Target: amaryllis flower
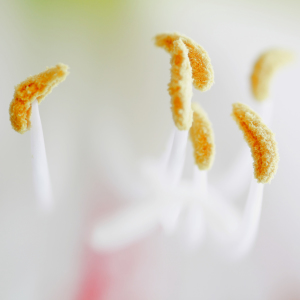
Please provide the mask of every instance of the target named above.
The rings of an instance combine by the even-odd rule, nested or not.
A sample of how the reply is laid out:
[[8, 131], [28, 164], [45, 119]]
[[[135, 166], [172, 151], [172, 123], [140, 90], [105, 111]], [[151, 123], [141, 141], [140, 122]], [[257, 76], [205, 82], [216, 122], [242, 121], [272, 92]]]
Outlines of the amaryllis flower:
[[[272, 83], [268, 103], [257, 103], [253, 97], [250, 86], [250, 78], [254, 64], [259, 55], [270, 49], [288, 49], [299, 54], [298, 32], [300, 27], [298, 17], [299, 5], [294, 2], [213, 1], [208, 3], [193, 1], [108, 1], [23, 1], [14, 0], [2, 3], [0, 12], [1, 36], [1, 133], [2, 141], [0, 161], [1, 229], [1, 243], [0, 256], [1, 270], [0, 299], [78, 299], [82, 300], [185, 299], [274, 299], [296, 294], [299, 281], [299, 225], [298, 176], [299, 170], [298, 151], [299, 147], [298, 88], [299, 66], [296, 64], [277, 73]], [[205, 218], [206, 234], [201, 247], [195, 247], [193, 251], [186, 251], [187, 230], [189, 205], [183, 206], [173, 235], [166, 235], [161, 228], [161, 217], [150, 230], [120, 249], [104, 253], [94, 250], [90, 243], [91, 233], [99, 221], [108, 219], [118, 211], [146, 204], [145, 191], [159, 191], [156, 176], [154, 185], [146, 175], [155, 171], [174, 128], [167, 89], [170, 78], [168, 54], [153, 46], [152, 36], [160, 32], [183, 32], [204, 47], [211, 59], [215, 74], [215, 83], [209, 92], [202, 93], [195, 91], [192, 101], [200, 104], [208, 116], [214, 131], [216, 150], [213, 166], [207, 173], [208, 192], [215, 200], [244, 213], [253, 172], [251, 153], [231, 115], [233, 103], [245, 103], [266, 121], [269, 108], [273, 105], [272, 122], [266, 125], [276, 134], [280, 157], [279, 168], [271, 184], [265, 185], [259, 228], [253, 249], [243, 259], [235, 262], [221, 259], [219, 254], [232, 253], [231, 240], [226, 253], [223, 237], [229, 237], [222, 225], [210, 230], [213, 220], [222, 220], [223, 212], [216, 218]], [[55, 198], [55, 208], [51, 214], [42, 216], [37, 210], [33, 191], [29, 135], [19, 135], [12, 130], [8, 118], [8, 106], [13, 97], [14, 86], [31, 73], [35, 74], [60, 61], [72, 66], [72, 75], [40, 107], [50, 174]], [[192, 144], [188, 141], [180, 188], [195, 195], [204, 217], [206, 212], [199, 196], [201, 183], [193, 185], [194, 158]]]

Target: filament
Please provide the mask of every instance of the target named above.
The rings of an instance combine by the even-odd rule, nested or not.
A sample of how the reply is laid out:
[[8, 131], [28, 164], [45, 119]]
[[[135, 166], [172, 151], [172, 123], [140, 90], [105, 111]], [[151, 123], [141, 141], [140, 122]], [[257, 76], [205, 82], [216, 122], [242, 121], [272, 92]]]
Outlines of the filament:
[[181, 177], [185, 159], [187, 141], [188, 137], [188, 131], [180, 131], [176, 127], [173, 141], [171, 150], [167, 159], [166, 170], [165, 172], [167, 181], [170, 186], [176, 186], [178, 183]]
[[32, 114], [31, 121], [32, 125], [31, 132], [31, 146], [32, 162], [33, 186], [36, 199], [37, 199], [39, 208], [44, 211], [50, 211], [53, 206], [53, 198], [51, 185], [47, 159], [44, 141], [42, 126], [40, 118], [38, 104], [36, 99], [32, 104]]
[[261, 213], [263, 194], [264, 185], [256, 182], [255, 178], [252, 178], [249, 192], [245, 209], [239, 230], [237, 234], [237, 241], [235, 246], [234, 244], [234, 250], [231, 254], [237, 258], [238, 258], [243, 256], [249, 252], [253, 245], [256, 237], [260, 219]]
[[[220, 231], [216, 232], [214, 236], [216, 244], [215, 245], [218, 251], [228, 258], [236, 260], [236, 259], [240, 259], [246, 255], [251, 249], [255, 241], [260, 220], [264, 185], [256, 182], [255, 178], [252, 178], [250, 188], [248, 193], [246, 205], [238, 223], [235, 228], [229, 232], [224, 232]], [[232, 220], [228, 219], [228, 220], [224, 222], [229, 222]]]

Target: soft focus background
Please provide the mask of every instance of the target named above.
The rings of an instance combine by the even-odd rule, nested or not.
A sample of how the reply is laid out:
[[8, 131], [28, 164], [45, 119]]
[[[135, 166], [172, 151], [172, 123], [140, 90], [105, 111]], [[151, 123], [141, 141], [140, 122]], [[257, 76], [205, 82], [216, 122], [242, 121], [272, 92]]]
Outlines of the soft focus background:
[[[139, 162], [146, 157], [158, 157], [162, 152], [173, 125], [171, 117], [167, 87], [169, 80], [169, 56], [161, 49], [154, 47], [152, 39], [159, 32], [178, 31], [194, 39], [209, 52], [215, 72], [215, 86], [207, 93], [194, 92], [194, 97], [208, 112], [215, 131], [217, 157], [208, 179], [212, 182], [222, 179], [244, 142], [230, 115], [231, 103], [240, 101], [256, 107], [249, 88], [249, 76], [254, 61], [261, 52], [272, 47], [283, 47], [300, 54], [300, 2], [289, 0], [212, 0], [208, 1], [184, 0], [0, 0], [0, 120], [1, 124], [0, 175], [0, 300], [159, 300], [234, 299], [281, 300], [300, 299], [300, 207], [298, 185], [300, 164], [299, 65], [283, 69], [273, 81], [271, 98], [275, 106], [273, 128], [278, 141], [281, 159], [277, 175], [270, 185], [266, 186], [260, 227], [255, 247], [249, 256], [238, 262], [227, 262], [214, 253], [206, 244], [193, 252], [185, 252], [177, 236], [166, 237], [158, 230], [128, 248], [111, 253], [95, 253], [89, 248], [88, 237], [93, 223], [104, 215], [131, 201], [130, 194], [121, 194], [124, 189], [138, 188]], [[37, 209], [32, 189], [30, 157], [30, 133], [21, 135], [13, 131], [9, 122], [8, 109], [16, 83], [59, 62], [69, 65], [71, 73], [65, 82], [55, 89], [40, 106], [40, 111], [56, 204], [53, 214], [43, 215]], [[188, 149], [188, 164], [192, 165], [192, 151]], [[243, 207], [244, 199], [237, 199], [239, 205]]]

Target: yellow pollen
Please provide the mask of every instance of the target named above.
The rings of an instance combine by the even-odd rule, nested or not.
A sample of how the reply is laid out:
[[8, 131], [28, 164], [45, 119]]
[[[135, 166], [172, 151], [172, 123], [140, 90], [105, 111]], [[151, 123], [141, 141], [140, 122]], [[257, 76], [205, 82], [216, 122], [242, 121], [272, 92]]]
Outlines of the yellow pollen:
[[181, 34], [177, 33], [167, 33], [163, 34], [160, 34], [155, 37], [155, 44], [160, 47], [164, 48], [167, 52], [172, 53], [174, 45], [174, 41], [181, 39], [187, 48], [188, 50], [188, 55], [192, 69], [193, 83], [195, 88], [200, 90], [205, 91], [209, 90], [214, 82], [214, 72], [211, 64], [210, 59], [206, 51], [199, 45], [191, 39]]
[[274, 49], [266, 52], [261, 55], [256, 62], [254, 66], [253, 72], [251, 77], [252, 91], [254, 96], [258, 101], [262, 101], [266, 99], [269, 95], [270, 83], [276, 71], [287, 64], [292, 61], [294, 57], [292, 53], [284, 50]]
[[188, 57], [188, 51], [181, 39], [175, 41], [171, 54], [172, 54], [171, 63], [171, 80], [169, 84], [169, 93], [171, 97], [171, 107], [173, 118], [175, 124], [179, 130], [187, 130], [191, 127], [193, 118], [193, 112], [191, 108], [192, 88], [192, 71]]
[[244, 134], [244, 137], [250, 148], [252, 153], [254, 170], [254, 176], [259, 183], [269, 183], [276, 173], [278, 166], [279, 158], [277, 146], [273, 132], [265, 125], [259, 115], [251, 109], [246, 105], [241, 103], [233, 103], [233, 109], [232, 116]]
[[206, 170], [210, 169], [213, 163], [214, 159], [215, 151], [214, 136], [212, 127], [207, 115], [205, 111], [201, 108], [199, 104], [195, 103], [192, 103], [193, 115], [193, 122], [189, 132], [190, 139], [192, 143], [194, 150], [194, 156], [196, 165], [198, 166], [200, 170]]
[[30, 119], [31, 115], [31, 106], [36, 98], [39, 104], [52, 90], [56, 85], [65, 80], [66, 76], [69, 74], [68, 70], [68, 66], [63, 64], [59, 64], [54, 67], [49, 68], [45, 71], [37, 75], [31, 76], [21, 83], [15, 87], [14, 97], [10, 105], [9, 111], [10, 119], [13, 129], [22, 134], [30, 129], [31, 125]]

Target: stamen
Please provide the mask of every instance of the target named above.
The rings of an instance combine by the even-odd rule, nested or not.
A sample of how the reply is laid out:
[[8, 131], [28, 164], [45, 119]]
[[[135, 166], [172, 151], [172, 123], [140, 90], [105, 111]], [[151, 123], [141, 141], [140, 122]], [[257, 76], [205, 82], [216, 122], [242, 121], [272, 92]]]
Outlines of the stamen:
[[202, 212], [200, 200], [202, 203], [208, 201], [207, 171], [211, 167], [213, 163], [215, 150], [213, 133], [211, 124], [206, 113], [197, 103], [192, 104], [193, 113], [193, 123], [190, 129], [189, 134], [193, 145], [194, 151], [195, 165], [193, 183], [195, 190], [199, 191], [199, 198], [190, 203], [187, 209], [187, 241], [189, 247], [193, 248], [203, 240], [205, 232], [204, 216]]
[[10, 112], [10, 118], [13, 129], [22, 134], [30, 129], [31, 125], [30, 119], [31, 115], [31, 106], [35, 99], [40, 103], [52, 90], [56, 85], [65, 80], [65, 79], [68, 74], [68, 67], [62, 64], [58, 64], [57, 66], [50, 68], [43, 72], [35, 76], [31, 76], [16, 86], [15, 91], [14, 97], [10, 105], [9, 114]]
[[40, 207], [43, 211], [49, 211], [53, 205], [52, 201], [53, 201], [51, 185], [46, 154], [42, 127], [39, 112], [38, 105], [52, 90], [56, 85], [65, 80], [65, 79], [68, 74], [68, 66], [59, 63], [57, 66], [50, 68], [43, 72], [35, 76], [31, 76], [17, 86], [16, 85], [14, 97], [10, 105], [9, 114], [10, 112], [10, 118], [13, 129], [22, 134], [31, 128], [31, 114], [32, 116], [31, 147], [32, 160], [33, 180], [34, 191]]
[[187, 130], [191, 127], [192, 123], [193, 113], [191, 108], [192, 88], [192, 71], [189, 60], [188, 55], [188, 50], [180, 38], [178, 41], [174, 41], [174, 45], [172, 53], [171, 66], [171, 81], [169, 85], [169, 91], [171, 99], [173, 118], [175, 124], [179, 130]]
[[249, 148], [247, 145], [243, 145], [242, 149], [240, 151], [236, 156], [235, 159], [226, 173], [217, 183], [218, 188], [222, 191], [222, 194], [227, 196], [228, 198], [233, 199], [237, 198], [247, 187], [251, 178], [251, 173], [252, 165], [253, 161], [249, 152]]
[[[208, 90], [213, 85], [213, 69], [211, 65], [209, 57], [205, 50], [190, 39], [180, 34], [175, 33], [173, 34], [160, 34], [155, 37], [156, 45], [164, 48], [172, 55], [171, 64], [171, 81], [169, 85], [169, 91], [171, 98], [173, 117], [175, 124], [179, 130], [187, 130], [191, 128], [194, 113], [191, 106], [192, 88], [191, 84], [194, 78], [194, 86], [202, 91]], [[183, 132], [176, 131], [174, 137], [172, 148], [169, 154], [169, 159], [167, 159], [166, 176], [170, 185], [175, 186], [179, 181], [184, 163], [187, 134]], [[205, 134], [205, 144], [203, 149], [208, 155], [203, 159], [197, 158], [202, 169], [207, 169], [211, 166], [214, 152], [209, 139], [212, 137], [210, 125], [207, 116], [204, 120], [205, 127], [203, 133], [197, 126], [203, 125], [197, 121], [195, 129], [192, 134], [192, 141], [200, 132]], [[161, 223], [166, 233], [172, 233], [177, 225], [179, 216], [182, 209], [182, 204], [175, 204], [171, 207], [167, 208], [167, 211], [163, 215]], [[209, 128], [209, 132], [206, 136], [206, 128]], [[199, 139], [197, 143], [203, 143]]]
[[193, 115], [193, 122], [189, 132], [190, 139], [193, 145], [194, 151], [194, 156], [196, 165], [198, 166], [200, 170], [209, 170], [213, 164], [215, 151], [214, 138], [212, 127], [210, 122], [206, 113], [197, 103], [192, 103]]
[[[168, 159], [165, 171], [164, 182], [165, 186], [172, 189], [176, 187], [179, 182], [182, 175], [185, 159], [188, 134], [188, 130], [180, 131], [176, 127], [172, 147]], [[182, 208], [182, 203], [174, 203], [163, 210], [161, 217], [161, 224], [163, 229], [166, 234], [170, 235], [175, 231]]]
[[[223, 254], [222, 255], [235, 260], [239, 259], [245, 256], [251, 249], [254, 243], [257, 233], [261, 212], [264, 185], [256, 182], [255, 178], [252, 178], [250, 188], [248, 194], [246, 205], [243, 213], [236, 224], [231, 230], [227, 231], [218, 230], [214, 232], [214, 240], [216, 243], [216, 249]], [[231, 217], [230, 213], [229, 215], [224, 215], [222, 216], [224, 224], [230, 223], [234, 217], [234, 213]]]
[[166, 172], [167, 183], [172, 186], [174, 186], [179, 182], [182, 172], [184, 164], [185, 158], [186, 148], [188, 135], [188, 131], [180, 131], [176, 129], [175, 128], [175, 133], [171, 151], [169, 156], [167, 165]]
[[186, 208], [187, 212], [186, 213], [186, 220], [185, 227], [186, 231], [185, 234], [186, 246], [188, 250], [193, 250], [197, 248], [203, 241], [205, 237], [206, 233], [206, 227], [204, 214], [202, 208], [202, 206], [199, 200], [200, 199], [198, 199], [188, 204]]
[[193, 114], [198, 116], [191, 134], [192, 142], [197, 146], [202, 143], [200, 153], [197, 149], [197, 159], [202, 169], [207, 170], [212, 164], [214, 151], [213, 136], [211, 126], [206, 115], [195, 106], [195, 114], [191, 107], [192, 85], [194, 78], [194, 86], [202, 91], [208, 90], [213, 83], [213, 70], [208, 56], [204, 49], [185, 36], [176, 34], [170, 35], [160, 35], [156, 37], [156, 45], [165, 47], [172, 56], [171, 61], [171, 81], [169, 85], [169, 91], [171, 98], [173, 117], [176, 126], [175, 131], [172, 135], [167, 148], [157, 167], [148, 173], [149, 177], [155, 176], [155, 180], [150, 179], [150, 185], [153, 190], [152, 197], [142, 204], [130, 207], [110, 218], [97, 224], [92, 237], [92, 245], [99, 250], [109, 250], [122, 247], [139, 238], [160, 223], [166, 234], [172, 234], [178, 223], [179, 215], [184, 207], [189, 206], [186, 225], [188, 232], [188, 240], [193, 244], [197, 243], [203, 238], [205, 230], [204, 219], [198, 195], [204, 202], [208, 195], [207, 188], [206, 171], [198, 171], [200, 179], [200, 184], [196, 173], [195, 178], [198, 182], [198, 190], [191, 188], [192, 195], [187, 192], [189, 186], [179, 184], [185, 159], [186, 146], [189, 130], [192, 126]]
[[199, 170], [198, 166], [195, 166], [194, 169], [193, 179], [193, 183], [194, 189], [199, 191], [202, 199], [206, 199], [208, 198], [208, 194], [207, 177], [207, 171], [203, 170]]
[[205, 91], [209, 90], [214, 82], [214, 74], [210, 59], [206, 51], [199, 45], [191, 39], [181, 34], [177, 33], [163, 33], [165, 34], [160, 34], [155, 37], [155, 44], [159, 47], [164, 48], [167, 52], [172, 53], [174, 45], [174, 41], [181, 39], [187, 48], [190, 62], [192, 69], [193, 83], [195, 88], [200, 90]]
[[36, 198], [40, 207], [44, 211], [50, 211], [53, 205], [52, 191], [49, 173], [44, 140], [42, 127], [39, 112], [38, 103], [36, 99], [32, 104], [32, 119], [31, 140], [32, 168], [33, 170], [33, 185]]
[[[233, 199], [237, 197], [247, 186], [251, 177], [249, 171], [252, 167], [252, 160], [249, 154], [249, 148], [245, 144], [240, 151], [236, 156], [228, 171], [226, 172], [226, 176], [224, 176], [218, 181], [217, 185], [224, 194], [228, 195], [229, 198]], [[273, 101], [265, 101], [259, 105], [258, 110], [259, 114], [264, 121], [267, 126], [270, 126], [271, 124], [273, 112]]]
[[262, 203], [264, 185], [256, 182], [254, 178], [252, 178], [245, 209], [244, 211], [242, 220], [238, 231], [236, 234], [236, 243], [233, 243], [232, 256], [235, 258], [239, 258], [243, 256], [251, 249], [256, 237], [260, 219]]
[[168, 139], [165, 150], [164, 149], [163, 153], [160, 158], [158, 164], [160, 169], [161, 169], [164, 173], [167, 167], [167, 163], [168, 164], [172, 149], [173, 145], [173, 143], [175, 136], [176, 129], [174, 128]]
[[270, 82], [274, 75], [276, 71], [292, 61], [294, 59], [294, 55], [290, 52], [284, 50], [274, 49], [266, 52], [261, 55], [258, 59], [254, 66], [253, 72], [251, 77], [252, 87], [252, 91], [255, 98], [259, 101], [263, 101], [268, 98], [269, 94], [269, 90]]
[[[241, 216], [236, 207], [229, 202], [224, 196], [223, 193], [210, 184], [209, 187], [209, 193], [207, 198], [202, 198], [205, 199], [201, 203], [205, 212], [210, 230], [214, 236], [215, 240], [218, 244], [218, 248], [221, 248], [225, 241], [227, 241], [238, 228], [240, 224]], [[205, 172], [203, 171], [199, 171], [199, 168], [197, 172]]]
[[207, 172], [207, 171], [200, 171], [198, 167], [195, 164], [194, 170], [193, 183], [193, 187], [198, 197], [194, 197], [191, 202], [187, 204], [186, 211], [185, 234], [186, 246], [188, 250], [193, 250], [197, 248], [203, 241], [205, 237], [206, 233], [206, 229], [205, 218], [203, 210], [202, 203], [208, 200]]
[[[222, 180], [219, 185], [221, 190], [232, 198], [237, 197], [240, 193], [246, 186], [250, 177], [248, 171], [251, 166], [251, 159], [250, 159], [247, 146], [244, 146], [240, 153], [237, 156], [235, 160], [226, 174], [226, 178], [222, 178]], [[251, 81], [254, 96], [262, 89], [257, 86], [264, 86], [265, 83], [266, 85], [263, 90], [269, 90], [269, 83], [265, 80], [264, 80], [266, 72], [261, 70], [259, 64], [263, 70], [265, 68], [270, 69], [267, 66], [270, 61], [267, 57], [274, 51], [270, 51], [260, 56], [254, 67], [253, 73], [250, 79]], [[264, 121], [264, 122], [268, 126], [272, 125], [271, 124], [273, 113], [273, 101], [262, 101], [257, 109], [259, 114]], [[275, 57], [272, 58], [271, 61], [274, 72], [277, 69], [274, 64], [273, 66]], [[284, 52], [286, 55], [291, 54], [287, 52]], [[278, 63], [275, 59], [275, 64]]]
[[279, 158], [277, 147], [273, 132], [265, 125], [260, 117], [252, 110], [246, 105], [241, 103], [240, 103], [233, 104], [233, 109], [232, 116], [239, 126], [239, 127], [244, 133], [244, 137], [249, 146], [251, 150], [254, 161], [254, 175], [258, 182], [263, 183], [267, 183], [271, 181], [277, 171]]

